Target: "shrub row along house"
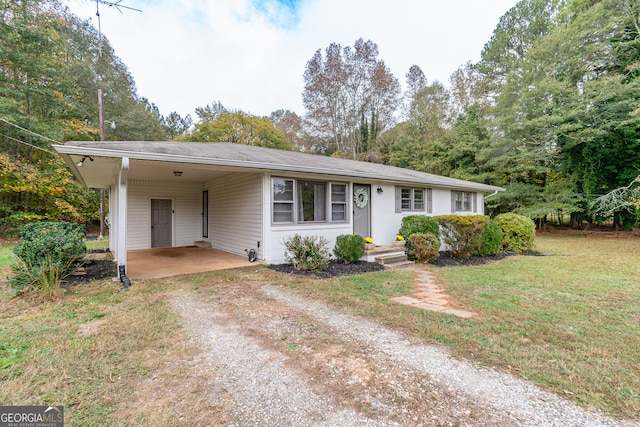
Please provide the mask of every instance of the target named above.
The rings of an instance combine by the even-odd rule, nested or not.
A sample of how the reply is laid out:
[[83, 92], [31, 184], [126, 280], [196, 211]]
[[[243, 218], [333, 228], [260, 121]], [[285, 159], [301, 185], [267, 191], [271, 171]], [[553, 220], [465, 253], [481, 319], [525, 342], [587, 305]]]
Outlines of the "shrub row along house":
[[283, 240], [295, 234], [305, 236], [322, 235], [333, 245], [338, 234], [357, 234], [371, 237], [377, 244], [389, 244], [394, 240], [404, 215], [484, 214], [484, 196], [503, 188], [384, 165], [231, 143], [163, 142], [88, 142], [84, 141], [55, 146], [78, 179], [87, 187], [109, 189], [110, 247], [121, 270], [126, 267], [127, 251], [160, 247], [190, 246], [203, 241], [216, 249], [244, 256], [245, 249], [259, 246], [257, 258], [268, 263], [282, 263], [285, 256]]

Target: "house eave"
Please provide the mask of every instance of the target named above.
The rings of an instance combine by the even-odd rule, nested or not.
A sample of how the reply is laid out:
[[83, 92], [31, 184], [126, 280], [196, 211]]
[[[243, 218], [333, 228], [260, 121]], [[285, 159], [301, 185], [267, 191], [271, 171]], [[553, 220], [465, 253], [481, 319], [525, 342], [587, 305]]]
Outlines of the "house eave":
[[75, 175], [86, 185], [81, 174], [70, 155], [101, 157], [117, 159], [126, 157], [131, 159], [188, 164], [216, 166], [249, 170], [256, 170], [278, 172], [290, 172], [327, 175], [339, 177], [347, 177], [375, 181], [381, 181], [392, 184], [416, 184], [460, 190], [473, 190], [484, 192], [504, 191], [505, 188], [459, 180], [448, 178], [451, 182], [446, 183], [408, 177], [390, 177], [383, 174], [357, 171], [347, 171], [340, 169], [321, 167], [240, 160], [203, 157], [196, 157], [171, 154], [111, 149], [98, 148], [82, 146], [64, 145], [53, 145], [54, 149], [60, 153]]

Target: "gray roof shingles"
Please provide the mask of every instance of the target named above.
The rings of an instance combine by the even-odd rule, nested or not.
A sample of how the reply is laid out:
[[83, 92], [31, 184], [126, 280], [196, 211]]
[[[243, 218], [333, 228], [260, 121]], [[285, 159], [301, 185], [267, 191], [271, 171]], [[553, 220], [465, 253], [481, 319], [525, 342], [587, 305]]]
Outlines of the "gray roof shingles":
[[111, 154], [115, 157], [125, 157], [145, 159], [152, 158], [156, 160], [160, 157], [169, 161], [179, 162], [189, 159], [190, 164], [200, 158], [204, 164], [221, 164], [269, 170], [319, 173], [337, 176], [367, 178], [392, 182], [411, 183], [490, 192], [504, 190], [499, 187], [446, 177], [392, 166], [304, 153], [231, 143], [191, 142], [162, 142], [128, 141], [106, 142], [72, 141], [64, 144], [65, 147], [75, 147], [88, 150], [97, 149], [101, 151], [101, 155]]

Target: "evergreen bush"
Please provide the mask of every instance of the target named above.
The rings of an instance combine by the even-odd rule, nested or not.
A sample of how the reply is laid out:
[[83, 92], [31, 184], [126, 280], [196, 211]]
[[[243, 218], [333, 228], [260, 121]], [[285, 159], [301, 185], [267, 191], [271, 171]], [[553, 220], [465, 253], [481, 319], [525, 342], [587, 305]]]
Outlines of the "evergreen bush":
[[21, 241], [13, 250], [19, 261], [18, 263], [12, 266], [13, 274], [8, 280], [16, 295], [30, 288], [44, 290], [57, 288], [62, 280], [84, 263], [86, 251], [84, 241], [85, 227], [81, 225], [62, 222], [38, 222], [24, 225], [20, 233]]
[[335, 246], [333, 251], [336, 258], [346, 264], [355, 263], [364, 255], [364, 247], [365, 241], [362, 236], [355, 234], [348, 234], [346, 235], [341, 235], [337, 236]]
[[505, 213], [497, 216], [495, 220], [500, 227], [503, 233], [502, 249], [515, 252], [528, 252], [533, 251], [534, 247], [535, 233], [535, 224], [530, 218], [514, 213]]
[[410, 257], [416, 261], [421, 262], [426, 262], [433, 259], [437, 259], [439, 256], [440, 238], [430, 233], [414, 233], [409, 237], [408, 241], [410, 244]]
[[502, 231], [500, 227], [496, 221], [491, 220], [482, 233], [482, 241], [480, 249], [477, 255], [484, 256], [488, 256], [493, 255], [499, 252], [502, 248], [503, 235]]
[[326, 270], [328, 266], [330, 257], [330, 253], [327, 247], [328, 241], [322, 236], [303, 236], [296, 234], [292, 237], [286, 238], [283, 243], [285, 247], [285, 258], [287, 262], [292, 264], [296, 270]]
[[453, 257], [460, 258], [467, 258], [474, 254], [478, 253], [481, 249], [483, 233], [490, 221], [490, 217], [483, 215], [445, 215], [436, 217], [441, 227], [443, 241], [448, 247]]
[[438, 221], [434, 217], [425, 215], [411, 215], [402, 218], [401, 226], [398, 232], [406, 241], [412, 234], [421, 233], [427, 233], [432, 234], [437, 237], [439, 237], [440, 233]]

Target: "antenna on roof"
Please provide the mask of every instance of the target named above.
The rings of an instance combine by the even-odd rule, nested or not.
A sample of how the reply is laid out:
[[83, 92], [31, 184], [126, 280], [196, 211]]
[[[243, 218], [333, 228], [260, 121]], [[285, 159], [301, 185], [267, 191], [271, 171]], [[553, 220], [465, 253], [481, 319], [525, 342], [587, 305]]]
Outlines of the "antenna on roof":
[[122, 8], [139, 12], [142, 12], [142, 10], [126, 6], [125, 6], [121, 4], [122, 0], [120, 0], [112, 2], [104, 0], [96, 0], [97, 5], [99, 3], [107, 6], [116, 8], [120, 13], [123, 13], [121, 9]]

